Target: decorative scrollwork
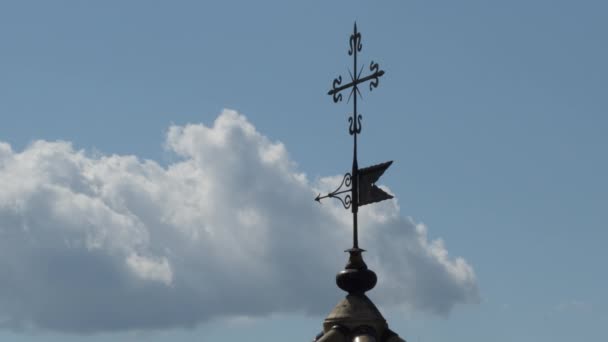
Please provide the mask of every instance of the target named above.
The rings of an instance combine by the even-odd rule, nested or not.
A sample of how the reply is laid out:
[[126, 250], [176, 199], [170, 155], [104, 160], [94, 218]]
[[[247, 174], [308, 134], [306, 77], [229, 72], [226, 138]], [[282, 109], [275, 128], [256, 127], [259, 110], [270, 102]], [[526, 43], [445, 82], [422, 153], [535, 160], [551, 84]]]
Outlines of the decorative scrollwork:
[[342, 101], [342, 94], [337, 91], [337, 89], [340, 85], [342, 82], [342, 78], [340, 75], [339, 77], [334, 79], [332, 84], [333, 90], [333, 99], [334, 103], [336, 103]]
[[369, 82], [369, 90], [371, 91], [379, 86], [379, 79], [386, 73], [380, 69], [379, 64], [372, 60], [369, 66], [370, 73], [366, 75], [362, 75], [366, 64], [357, 64], [358, 54], [362, 49], [362, 34], [358, 32], [356, 22], [353, 31], [349, 38], [349, 48], [348, 53], [353, 59], [353, 66], [352, 70], [347, 70], [351, 80], [342, 82], [342, 77], [335, 78], [332, 85], [332, 89], [328, 93], [333, 99], [334, 103], [341, 102], [343, 98], [342, 91], [349, 91], [347, 102], [353, 98], [353, 107], [352, 117], [348, 118], [349, 126], [349, 134], [355, 136], [361, 133], [362, 127], [362, 116], [358, 114], [357, 107], [357, 100], [363, 98], [360, 89], [363, 89], [365, 83]]
[[345, 196], [343, 200], [341, 197], [337, 196], [333, 197], [339, 199], [340, 201], [343, 205], [345, 209], [349, 209], [351, 206], [352, 202], [351, 195], [349, 194]]
[[362, 116], [363, 115], [359, 114], [356, 121], [351, 117], [348, 118], [349, 124], [349, 133], [350, 135], [359, 134], [361, 133], [362, 126], [361, 124]]
[[373, 76], [370, 81], [369, 86], [370, 91], [374, 90], [373, 89], [373, 88], [377, 88], [379, 84], [379, 76], [381, 76], [385, 73], [381, 70], [379, 70], [379, 65], [378, 63], [374, 63], [374, 61], [371, 61], [370, 66], [370, 70], [373, 74]]
[[350, 36], [349, 43], [349, 47], [348, 56], [352, 55], [356, 48], [357, 53], [358, 52], [362, 51], [361, 35], [358, 31], [357, 33], [356, 25], [355, 24], [354, 33]]
[[[352, 191], [350, 188], [352, 183], [352, 177], [350, 173], [346, 173], [343, 178], [339, 186], [333, 191], [323, 196], [319, 195], [314, 199], [319, 202], [321, 199], [328, 198], [334, 198], [339, 200], [347, 210], [352, 205], [352, 199], [350, 194], [348, 194], [343, 198], [339, 195]], [[345, 189], [341, 188], [345, 187]]]
[[349, 187], [351, 186], [352, 178], [351, 174], [350, 173], [346, 173], [343, 179], [343, 182], [344, 186]]
[[343, 186], [348, 187], [350, 187], [352, 181], [352, 177], [350, 173], [346, 173], [344, 176], [342, 181], [338, 188], [331, 193], [330, 194], [330, 195], [334, 195], [338, 193], [341, 190]]

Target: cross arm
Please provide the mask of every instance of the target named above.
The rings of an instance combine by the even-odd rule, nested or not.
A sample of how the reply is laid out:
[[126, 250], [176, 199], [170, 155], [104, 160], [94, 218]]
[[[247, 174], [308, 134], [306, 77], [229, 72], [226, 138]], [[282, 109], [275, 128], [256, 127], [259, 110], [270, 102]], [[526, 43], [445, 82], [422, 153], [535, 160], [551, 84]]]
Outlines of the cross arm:
[[341, 77], [334, 80], [333, 85], [333, 89], [329, 90], [327, 95], [333, 96], [335, 102], [341, 101], [341, 97], [335, 96], [341, 91], [349, 88], [354, 87], [359, 84], [372, 80], [371, 86], [376, 87], [378, 83], [378, 78], [384, 75], [384, 71], [379, 69], [377, 64], [372, 62], [370, 69], [375, 70], [375, 72], [367, 76], [361, 78], [357, 78], [350, 82], [344, 85], [339, 86], [342, 80]]

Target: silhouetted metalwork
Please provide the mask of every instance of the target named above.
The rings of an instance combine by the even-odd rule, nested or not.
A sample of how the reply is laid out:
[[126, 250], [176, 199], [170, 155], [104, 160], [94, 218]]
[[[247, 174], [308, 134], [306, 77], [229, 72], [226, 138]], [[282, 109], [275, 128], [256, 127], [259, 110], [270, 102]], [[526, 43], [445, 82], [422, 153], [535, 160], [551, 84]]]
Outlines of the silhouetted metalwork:
[[[346, 173], [339, 187], [332, 192], [326, 195], [322, 196], [320, 194], [314, 199], [319, 203], [321, 199], [328, 198], [335, 198], [341, 201], [345, 209], [351, 208], [352, 196], [348, 194], [343, 198], [339, 195], [353, 191], [349, 188], [351, 185], [352, 178], [350, 173]], [[341, 190], [344, 185], [345, 189]]]
[[364, 168], [359, 170], [359, 204], [360, 206], [393, 198], [394, 197], [383, 190], [377, 187], [375, 183], [392, 163], [392, 161], [383, 163]]
[[357, 110], [357, 101], [361, 94], [360, 88], [365, 84], [372, 90], [378, 86], [380, 78], [385, 74], [373, 60], [369, 65], [370, 74], [362, 76], [363, 68], [358, 69], [357, 58], [362, 49], [361, 36], [355, 23], [354, 29], [349, 41], [349, 55], [353, 56], [353, 67], [349, 83], [343, 84], [342, 75], [332, 81], [332, 88], [328, 93], [337, 104], [345, 97], [345, 91], [349, 90], [347, 102], [353, 99], [353, 111], [348, 120], [348, 131], [353, 137], [353, 155], [352, 170], [344, 175], [341, 182], [335, 190], [323, 196], [319, 194], [315, 199], [319, 202], [327, 197], [340, 200], [345, 208], [352, 210], [353, 220], [353, 247], [347, 250], [349, 256], [347, 264], [336, 276], [336, 285], [349, 294], [338, 303], [323, 322], [323, 330], [313, 341], [318, 342], [406, 342], [389, 329], [386, 321], [378, 309], [365, 293], [375, 287], [377, 280], [375, 272], [368, 268], [363, 259], [364, 250], [358, 247], [357, 215], [359, 206], [377, 202], [392, 198], [392, 196], [377, 186], [376, 182], [391, 165], [392, 161], [382, 163], [359, 169], [357, 158], [357, 137], [362, 131], [362, 116]]
[[[353, 66], [352, 73], [349, 69], [350, 83], [343, 84], [342, 75], [335, 78], [332, 83], [332, 88], [328, 93], [336, 104], [343, 100], [343, 91], [350, 90], [347, 101], [353, 100], [353, 113], [348, 119], [349, 124], [348, 131], [353, 137], [353, 158], [352, 169], [350, 173], [346, 173], [339, 187], [334, 191], [323, 196], [319, 195], [314, 199], [319, 202], [325, 198], [332, 198], [340, 200], [346, 209], [351, 209], [353, 216], [353, 247], [349, 251], [359, 254], [363, 251], [358, 247], [358, 210], [360, 206], [392, 198], [392, 196], [376, 186], [375, 183], [387, 168], [391, 165], [392, 161], [365, 168], [359, 170], [357, 156], [357, 137], [362, 131], [362, 115], [357, 112], [357, 99], [362, 96], [359, 87], [368, 81], [370, 91], [379, 86], [380, 77], [384, 76], [384, 71], [380, 69], [379, 64], [372, 61], [369, 66], [370, 74], [362, 76], [363, 66], [359, 70], [357, 58], [362, 49], [362, 37], [355, 23], [353, 32], [350, 37], [348, 55], [353, 57]], [[351, 192], [343, 198], [339, 195]]]

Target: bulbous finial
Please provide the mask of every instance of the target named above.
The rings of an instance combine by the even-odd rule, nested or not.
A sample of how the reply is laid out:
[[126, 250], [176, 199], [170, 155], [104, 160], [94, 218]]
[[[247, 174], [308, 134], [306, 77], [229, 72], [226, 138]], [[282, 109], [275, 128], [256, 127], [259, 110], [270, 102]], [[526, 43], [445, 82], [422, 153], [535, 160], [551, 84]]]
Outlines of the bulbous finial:
[[363, 260], [362, 255], [363, 249], [353, 248], [346, 251], [350, 254], [348, 262], [344, 269], [336, 275], [336, 282], [339, 287], [350, 294], [361, 295], [370, 290], [377, 284], [377, 276], [373, 271], [367, 268], [367, 266]]

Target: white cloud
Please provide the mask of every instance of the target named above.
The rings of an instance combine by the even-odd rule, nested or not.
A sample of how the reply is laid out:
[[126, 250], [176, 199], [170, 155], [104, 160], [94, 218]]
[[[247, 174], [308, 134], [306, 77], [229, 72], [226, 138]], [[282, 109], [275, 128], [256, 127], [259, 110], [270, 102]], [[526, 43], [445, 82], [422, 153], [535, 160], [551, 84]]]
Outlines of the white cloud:
[[171, 285], [173, 277], [171, 268], [166, 257], [162, 257], [160, 261], [156, 261], [132, 253], [126, 260], [127, 264], [133, 272], [134, 274], [143, 279], [163, 282], [166, 285]]
[[[179, 156], [179, 160], [167, 167], [132, 156], [93, 156], [73, 148], [70, 143], [38, 141], [20, 152], [14, 152], [8, 144], [0, 143], [0, 310], [0, 325], [10, 328], [34, 327], [67, 332], [85, 333], [101, 331], [191, 326], [216, 317], [243, 317], [285, 312], [327, 313], [342, 294], [334, 283], [334, 275], [344, 266], [351, 233], [349, 213], [334, 204], [319, 205], [312, 200], [318, 189], [326, 190], [335, 184], [328, 177], [312, 185], [290, 159], [285, 146], [261, 135], [245, 117], [233, 111], [224, 111], [210, 128], [201, 124], [169, 127], [165, 147]], [[367, 264], [379, 274], [379, 285], [370, 294], [380, 303], [445, 314], [456, 304], [477, 300], [477, 285], [472, 267], [463, 258], [451, 258], [441, 240], [429, 240], [426, 227], [400, 216], [398, 203], [394, 200], [361, 209], [361, 243], [369, 251], [366, 255]]]

